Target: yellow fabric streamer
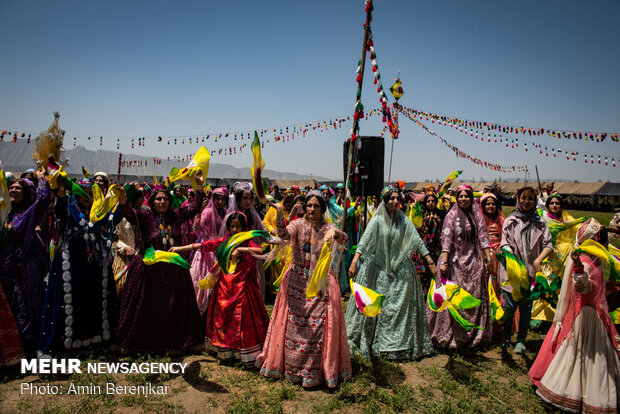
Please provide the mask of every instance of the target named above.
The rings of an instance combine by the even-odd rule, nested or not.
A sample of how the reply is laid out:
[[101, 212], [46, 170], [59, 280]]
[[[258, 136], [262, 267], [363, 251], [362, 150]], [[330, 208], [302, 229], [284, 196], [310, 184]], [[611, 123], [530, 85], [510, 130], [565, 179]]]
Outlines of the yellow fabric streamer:
[[206, 290], [213, 289], [219, 279], [220, 274], [220, 270], [218, 262], [216, 261], [207, 274], [204, 278], [199, 281], [198, 287], [202, 290]]
[[51, 190], [55, 190], [59, 188], [61, 178], [63, 177], [68, 179], [66, 172], [65, 173], [63, 169], [61, 164], [58, 169], [50, 171], [49, 180], [49, 185]]
[[499, 258], [503, 258], [503, 260], [506, 271], [507, 280], [502, 285], [512, 287], [512, 295], [514, 300], [517, 301], [524, 297], [524, 293], [528, 292], [530, 287], [530, 280], [524, 264], [510, 251], [502, 249], [502, 254], [496, 254]]
[[203, 179], [206, 179], [208, 173], [210, 158], [210, 154], [207, 148], [203, 146], [201, 146], [190, 163], [185, 168], [181, 169], [173, 168], [170, 173], [168, 180], [170, 183], [175, 181], [188, 179], [189, 178], [191, 182], [192, 188], [197, 189], [197, 184], [194, 178], [195, 173], [200, 170], [202, 173]]
[[107, 193], [104, 197], [102, 192], [97, 183], [93, 183], [92, 189], [93, 197], [93, 201], [89, 215], [89, 219], [93, 224], [101, 220], [110, 212], [114, 211], [117, 205], [122, 190], [118, 184], [112, 184], [109, 188]]
[[620, 262], [612, 257], [612, 254], [618, 257], [619, 250], [610, 244], [608, 249], [596, 241], [591, 239], [587, 239], [578, 247], [577, 252], [584, 252], [593, 256], [599, 259], [601, 263], [605, 280], [620, 281]]
[[355, 300], [355, 303], [360, 313], [367, 317], [375, 317], [382, 311], [382, 304], [385, 298], [385, 296], [374, 291], [373, 290], [354, 282], [352, 278], [350, 280], [351, 296], [351, 300]]
[[492, 313], [495, 321], [500, 321], [504, 315], [504, 311], [494, 289], [491, 277], [490, 276], [488, 284], [489, 300], [491, 305]]
[[324, 292], [326, 288], [326, 279], [331, 262], [332, 241], [326, 241], [323, 246], [311, 278], [308, 283], [308, 286], [306, 292], [306, 298], [310, 299], [318, 296], [319, 292]]

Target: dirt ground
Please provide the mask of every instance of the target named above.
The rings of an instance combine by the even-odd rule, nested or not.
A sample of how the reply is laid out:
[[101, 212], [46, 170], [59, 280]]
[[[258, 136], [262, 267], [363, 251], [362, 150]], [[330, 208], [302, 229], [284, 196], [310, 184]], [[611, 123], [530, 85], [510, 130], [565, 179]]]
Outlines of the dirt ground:
[[[323, 387], [307, 390], [283, 380], [266, 379], [255, 371], [246, 371], [240, 363], [231, 365], [219, 362], [215, 357], [205, 353], [173, 357], [108, 355], [104, 361], [184, 362], [188, 364], [184, 375], [126, 374], [21, 375], [14, 369], [0, 371], [0, 413], [124, 412], [257, 413], [312, 413], [316, 412], [373, 413], [386, 410], [393, 412], [499, 412], [539, 413], [551, 411], [534, 393], [526, 374], [535, 356], [534, 351], [522, 356], [494, 347], [483, 351], [462, 351], [451, 353], [442, 353], [414, 362], [394, 363], [379, 359], [370, 362], [353, 355], [354, 379], [331, 390]], [[106, 383], [114, 383], [116, 387], [151, 384], [156, 387], [168, 387], [165, 395], [106, 394]], [[62, 387], [63, 393], [55, 395], [38, 395], [28, 388], [28, 382], [43, 390], [48, 385]], [[95, 390], [94, 394], [68, 395], [67, 391], [72, 383], [76, 389]], [[539, 334], [527, 344], [529, 349], [538, 349], [543, 339]], [[90, 360], [82, 357], [82, 364]]]

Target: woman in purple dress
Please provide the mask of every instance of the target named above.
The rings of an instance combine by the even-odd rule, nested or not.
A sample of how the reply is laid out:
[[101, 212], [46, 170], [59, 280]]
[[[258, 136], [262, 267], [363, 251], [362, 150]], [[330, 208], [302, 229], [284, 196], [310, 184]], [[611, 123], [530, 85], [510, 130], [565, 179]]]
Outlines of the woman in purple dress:
[[[189, 270], [173, 263], [160, 262], [150, 265], [145, 265], [142, 254], [136, 254], [128, 268], [126, 280], [122, 293], [117, 342], [121, 351], [144, 351], [149, 352], [178, 351], [204, 344], [204, 330], [195, 298], [194, 290]], [[138, 226], [142, 239], [139, 251], [144, 252], [150, 247], [159, 250], [168, 251], [171, 247], [182, 244], [181, 231], [183, 224], [193, 219], [200, 211], [204, 195], [201, 176], [195, 177], [199, 188], [192, 205], [170, 210], [171, 196], [163, 186], [156, 186], [149, 199], [151, 209], [147, 211], [132, 209], [122, 194], [119, 201], [124, 216], [134, 226]]]
[[12, 183], [9, 189], [11, 209], [3, 225], [2, 231], [4, 238], [0, 252], [0, 279], [18, 329], [26, 356], [31, 357], [35, 356], [41, 323], [45, 291], [44, 278], [49, 269], [50, 264], [48, 250], [42, 236], [47, 230], [49, 197], [49, 184], [44, 178], [44, 171], [40, 170], [36, 172], [38, 184], [27, 178], [19, 179]]
[[457, 202], [451, 209], [444, 219], [441, 241], [442, 247], [440, 258], [439, 273], [443, 279], [450, 280], [464, 289], [475, 297], [481, 300], [481, 305], [470, 309], [461, 309], [461, 314], [466, 320], [483, 329], [472, 329], [467, 331], [454, 320], [449, 312], [434, 312], [427, 308], [427, 313], [431, 335], [435, 347], [442, 348], [449, 348], [472, 347], [489, 343], [492, 338], [492, 320], [488, 294], [487, 279], [485, 271], [485, 263], [488, 271], [492, 271], [492, 264], [490, 256], [490, 246], [486, 224], [478, 205], [474, 203], [473, 189], [467, 185], [463, 185], [457, 189]]

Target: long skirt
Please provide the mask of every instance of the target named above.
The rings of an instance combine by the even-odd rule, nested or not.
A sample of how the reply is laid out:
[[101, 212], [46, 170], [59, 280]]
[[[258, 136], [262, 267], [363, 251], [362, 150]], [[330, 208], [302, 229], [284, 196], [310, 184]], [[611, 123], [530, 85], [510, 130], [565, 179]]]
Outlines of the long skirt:
[[207, 311], [206, 338], [208, 349], [216, 351], [219, 359], [239, 359], [249, 368], [254, 367], [256, 358], [262, 350], [269, 322], [269, 317], [261, 299], [255, 274], [243, 266], [243, 270], [232, 274], [221, 274], [212, 294]]
[[356, 282], [385, 296], [381, 313], [373, 318], [366, 317], [359, 312], [354, 297], [350, 299], [346, 313], [346, 322], [349, 345], [352, 351], [357, 351], [367, 357], [381, 355], [389, 359], [399, 359], [414, 360], [434, 353], [425, 311], [426, 303], [419, 279], [416, 273], [414, 265], [411, 260], [405, 259], [393, 277], [389, 277], [385, 271], [373, 261], [369, 260], [363, 262], [356, 278]]
[[156, 352], [178, 351], [204, 344], [204, 332], [189, 271], [175, 264], [162, 262], [151, 265], [145, 265], [141, 255], [136, 255], [128, 268], [127, 279], [123, 289], [117, 338], [119, 348], [124, 352], [133, 351]]
[[[538, 385], [537, 394], [544, 400], [562, 410], [570, 412], [616, 413], [620, 380], [620, 360], [603, 324], [596, 311], [591, 306], [585, 306], [575, 320], [572, 333], [561, 344], [547, 368]], [[546, 347], [547, 339], [540, 350], [540, 358], [545, 359], [545, 353], [551, 351]], [[541, 363], [537, 361], [533, 366], [530, 374], [531, 378]], [[552, 338], [554, 330], [550, 330], [547, 337]]]
[[277, 296], [262, 353], [257, 358], [256, 365], [260, 370], [261, 374], [267, 377], [278, 378], [282, 376], [305, 387], [312, 387], [324, 382], [329, 387], [335, 387], [339, 381], [351, 378], [352, 372], [338, 282], [332, 270], [328, 276], [328, 291], [312, 299], [306, 299], [305, 295], [309, 278], [308, 272], [294, 263], [284, 277]]
[[55, 355], [68, 352], [80, 351], [90, 347], [108, 346], [114, 342], [118, 313], [117, 301], [113, 274], [111, 268], [111, 255], [109, 249], [100, 247], [106, 243], [98, 244], [99, 250], [88, 250], [83, 237], [84, 232], [68, 233], [65, 241], [52, 263], [49, 275], [45, 298], [41, 335], [39, 339], [39, 350], [47, 355]]

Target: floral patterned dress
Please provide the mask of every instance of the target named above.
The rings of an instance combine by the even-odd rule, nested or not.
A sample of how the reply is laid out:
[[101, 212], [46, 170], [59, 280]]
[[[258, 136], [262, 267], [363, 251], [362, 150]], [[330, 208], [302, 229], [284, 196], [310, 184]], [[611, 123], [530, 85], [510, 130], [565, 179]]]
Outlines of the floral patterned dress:
[[[278, 378], [282, 376], [305, 387], [310, 387], [325, 383], [330, 387], [335, 387], [339, 381], [351, 378], [352, 372], [339, 288], [337, 277], [332, 266], [329, 271], [326, 291], [311, 299], [306, 299], [305, 292], [325, 240], [325, 235], [334, 225], [323, 223], [313, 226], [303, 218], [295, 220], [285, 227], [284, 217], [279, 216], [277, 222], [279, 236], [292, 244], [293, 263], [283, 278], [276, 300], [262, 353], [257, 358], [256, 365], [264, 376]], [[340, 237], [346, 239], [346, 235], [340, 231]]]

